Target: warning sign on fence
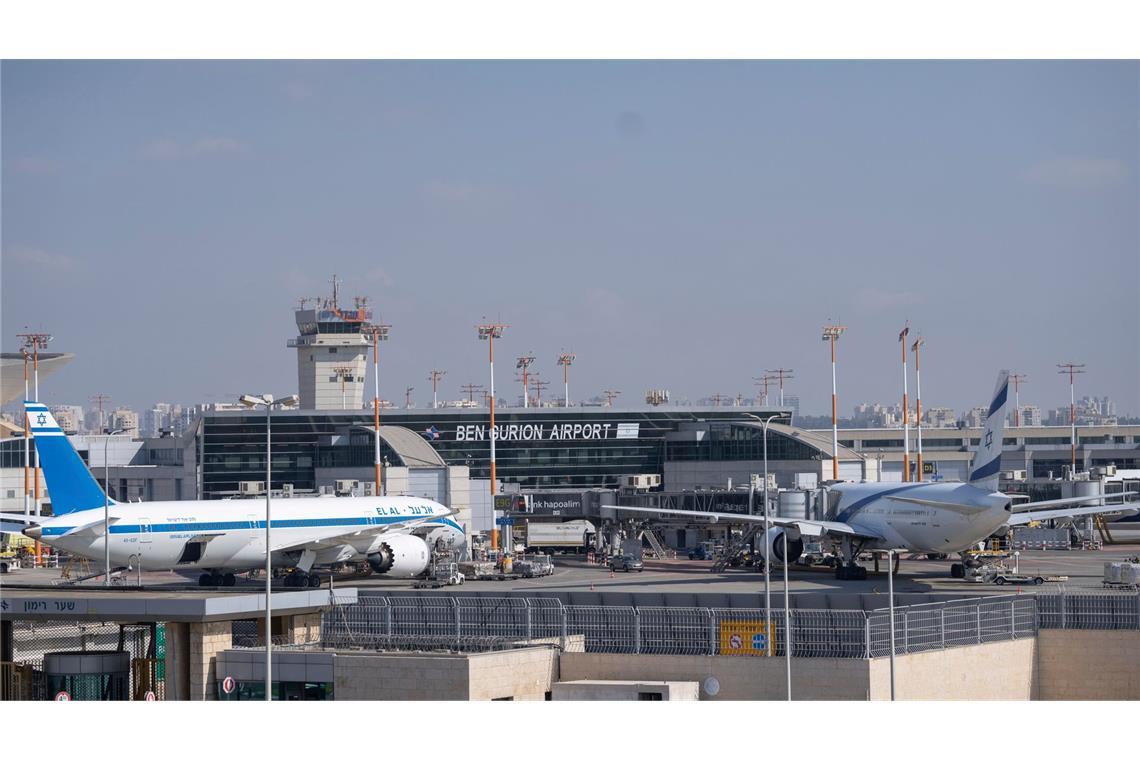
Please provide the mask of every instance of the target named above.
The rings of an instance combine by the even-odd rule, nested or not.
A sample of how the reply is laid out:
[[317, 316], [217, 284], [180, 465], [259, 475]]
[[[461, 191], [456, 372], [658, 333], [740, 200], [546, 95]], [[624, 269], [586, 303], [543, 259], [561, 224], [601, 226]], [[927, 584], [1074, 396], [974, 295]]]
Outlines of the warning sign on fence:
[[720, 626], [720, 655], [770, 656], [772, 652], [770, 637], [764, 620], [736, 620], [734, 621], [721, 621]]

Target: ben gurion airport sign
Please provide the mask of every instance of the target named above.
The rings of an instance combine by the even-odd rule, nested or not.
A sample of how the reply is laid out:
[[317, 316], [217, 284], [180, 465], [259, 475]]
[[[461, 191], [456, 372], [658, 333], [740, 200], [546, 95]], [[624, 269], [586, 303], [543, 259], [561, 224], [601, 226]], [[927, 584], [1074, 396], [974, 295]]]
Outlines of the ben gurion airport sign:
[[[552, 424], [526, 423], [495, 425], [493, 435], [496, 441], [569, 441], [635, 439], [639, 437], [639, 423], [558, 423]], [[454, 441], [481, 441], [488, 440], [488, 425], [480, 424], [456, 425]]]

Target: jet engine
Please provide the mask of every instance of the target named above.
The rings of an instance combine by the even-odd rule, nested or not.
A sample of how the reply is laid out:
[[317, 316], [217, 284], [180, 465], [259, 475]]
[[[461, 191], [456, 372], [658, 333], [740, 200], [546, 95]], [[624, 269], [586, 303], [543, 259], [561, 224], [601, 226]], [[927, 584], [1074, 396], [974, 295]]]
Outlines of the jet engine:
[[367, 561], [374, 572], [391, 576], [409, 578], [417, 576], [426, 570], [430, 561], [430, 553], [426, 542], [418, 537], [406, 534], [395, 534], [382, 537], [371, 553], [367, 554]]
[[[780, 527], [773, 527], [768, 530], [765, 542], [759, 547], [762, 555], [766, 561], [770, 554], [776, 561], [785, 562], [784, 545], [785, 529]], [[788, 555], [787, 562], [791, 563], [800, 557], [804, 549], [802, 538], [797, 536], [796, 538], [787, 537], [787, 551]]]

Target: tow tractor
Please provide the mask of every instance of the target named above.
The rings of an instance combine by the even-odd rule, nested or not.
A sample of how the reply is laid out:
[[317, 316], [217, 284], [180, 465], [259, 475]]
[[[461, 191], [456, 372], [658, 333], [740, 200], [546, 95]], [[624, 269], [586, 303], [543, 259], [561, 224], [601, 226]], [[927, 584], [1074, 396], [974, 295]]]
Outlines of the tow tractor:
[[438, 588], [448, 585], [461, 585], [465, 579], [464, 573], [460, 572], [458, 563], [452, 552], [436, 552], [425, 576], [413, 584], [415, 588]]
[[992, 572], [987, 574], [989, 582], [999, 586], [1007, 584], [1020, 585], [1041, 585], [1046, 582], [1066, 582], [1070, 576], [1048, 576], [1023, 574], [1008, 572], [1004, 569], [992, 568]]

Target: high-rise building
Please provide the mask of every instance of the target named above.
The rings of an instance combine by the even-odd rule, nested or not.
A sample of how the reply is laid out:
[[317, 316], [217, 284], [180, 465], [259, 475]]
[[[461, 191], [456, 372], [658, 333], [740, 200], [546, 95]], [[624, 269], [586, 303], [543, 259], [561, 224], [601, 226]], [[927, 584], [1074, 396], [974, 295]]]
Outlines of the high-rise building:
[[1022, 427], [1042, 426], [1042, 413], [1040, 408], [1035, 405], [1025, 405], [1020, 407], [1020, 415], [1018, 421], [1018, 425]]
[[159, 437], [161, 430], [171, 428], [171, 412], [173, 407], [170, 403], [160, 402], [156, 404], [144, 414], [144, 418], [143, 431], [146, 436], [153, 437]]
[[48, 407], [65, 434], [72, 435], [83, 432], [84, 426], [84, 416], [82, 407], [74, 405], [53, 405]]
[[135, 437], [139, 436], [139, 415], [135, 412], [126, 408], [120, 407], [110, 414], [110, 427], [113, 429], [122, 430], [124, 436]]
[[956, 427], [957, 419], [956, 415], [953, 409], [948, 407], [928, 407], [924, 412], [924, 424], [930, 427], [949, 428]]
[[983, 427], [988, 414], [988, 408], [983, 406], [973, 408], [964, 414], [963, 418], [964, 422], [967, 427]]
[[[299, 335], [289, 340], [288, 345], [297, 349], [300, 407], [306, 409], [337, 409], [360, 410], [363, 406], [367, 357], [372, 342], [365, 329], [371, 324], [372, 314], [364, 298], [356, 297], [352, 309], [342, 309], [339, 304], [339, 285], [334, 275], [332, 298], [304, 299], [294, 313]], [[316, 302], [314, 308], [306, 308], [310, 301]]]
[[800, 397], [797, 395], [785, 394], [784, 401], [785, 406], [790, 407], [797, 417], [800, 413]]

